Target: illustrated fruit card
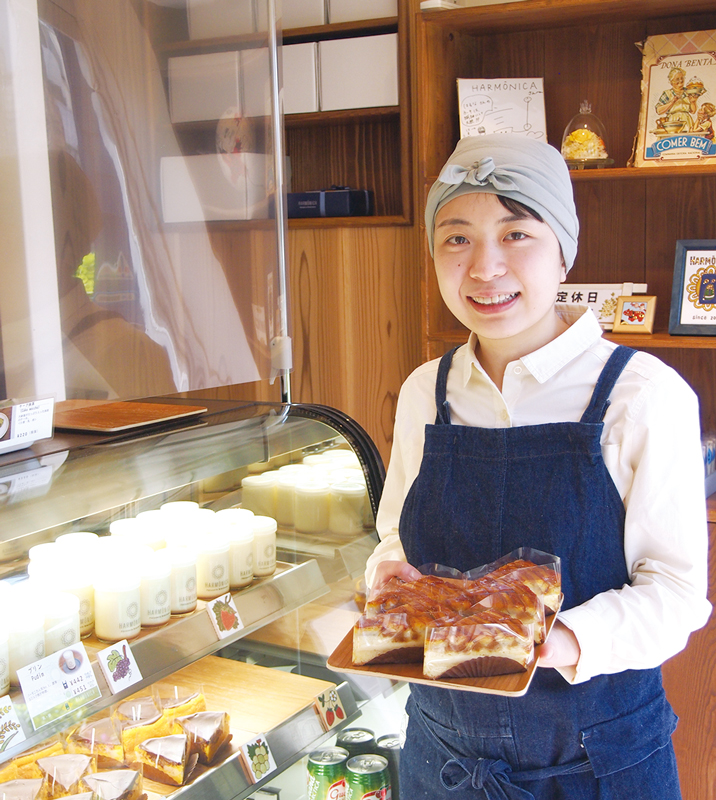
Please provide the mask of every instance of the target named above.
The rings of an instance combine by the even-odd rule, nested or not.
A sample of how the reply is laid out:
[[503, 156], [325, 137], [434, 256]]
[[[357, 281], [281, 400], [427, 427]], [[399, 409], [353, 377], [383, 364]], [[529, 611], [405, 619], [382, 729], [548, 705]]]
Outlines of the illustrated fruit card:
[[714, 129], [716, 122], [716, 30], [706, 30], [651, 36], [637, 45], [643, 53], [642, 68], [642, 94], [637, 138], [630, 165], [641, 167], [675, 166], [694, 164], [716, 163], [716, 145]]
[[261, 735], [248, 742], [240, 746], [240, 759], [249, 780], [253, 783], [257, 782], [268, 774], [276, 769], [276, 764], [268, 744], [264, 735]]
[[142, 680], [142, 675], [127, 640], [123, 640], [100, 651], [97, 655], [98, 662], [112, 694], [116, 693]]
[[330, 689], [317, 696], [315, 700], [315, 707], [325, 730], [329, 730], [343, 721], [346, 715], [339, 696], [335, 689]]
[[217, 634], [220, 639], [226, 638], [244, 627], [230, 592], [207, 603], [206, 609]]

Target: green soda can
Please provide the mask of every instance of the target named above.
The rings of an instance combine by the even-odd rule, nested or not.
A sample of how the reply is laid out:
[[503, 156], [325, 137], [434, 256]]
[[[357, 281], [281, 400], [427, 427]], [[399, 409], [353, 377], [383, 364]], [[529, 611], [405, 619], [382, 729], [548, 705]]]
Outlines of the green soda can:
[[308, 800], [345, 800], [346, 793], [345, 774], [348, 753], [345, 749], [338, 747], [328, 747], [311, 752], [308, 757], [307, 778], [307, 794]]
[[346, 800], [392, 800], [391, 786], [387, 759], [382, 756], [373, 754], [362, 754], [349, 759], [346, 765]]

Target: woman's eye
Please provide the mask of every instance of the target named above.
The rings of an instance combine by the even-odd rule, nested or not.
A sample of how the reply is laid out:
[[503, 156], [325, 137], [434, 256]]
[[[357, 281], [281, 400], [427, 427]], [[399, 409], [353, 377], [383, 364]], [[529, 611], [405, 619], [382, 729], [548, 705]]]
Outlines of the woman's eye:
[[514, 231], [510, 233], [505, 237], [508, 240], [522, 240], [528, 238], [524, 232], [520, 231]]
[[465, 244], [469, 241], [467, 238], [461, 235], [455, 235], [448, 238], [447, 242], [450, 244], [456, 244], [458, 245]]

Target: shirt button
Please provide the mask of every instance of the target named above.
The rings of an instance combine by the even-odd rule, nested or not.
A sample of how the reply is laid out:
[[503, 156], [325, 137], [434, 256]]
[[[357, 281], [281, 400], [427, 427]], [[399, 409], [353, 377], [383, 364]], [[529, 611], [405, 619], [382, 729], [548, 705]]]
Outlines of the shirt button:
[[514, 374], [518, 375], [521, 374], [522, 370], [522, 367], [520, 366], [516, 366], [514, 369]]

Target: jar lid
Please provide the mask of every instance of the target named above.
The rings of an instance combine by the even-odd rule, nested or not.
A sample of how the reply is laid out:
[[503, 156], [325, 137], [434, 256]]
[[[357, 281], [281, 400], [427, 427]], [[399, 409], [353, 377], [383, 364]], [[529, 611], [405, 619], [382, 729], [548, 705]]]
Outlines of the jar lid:
[[275, 484], [276, 480], [276, 473], [279, 471], [269, 471], [258, 474], [245, 476], [242, 480], [242, 486], [270, 486]]
[[55, 542], [36, 545], [30, 548], [28, 553], [30, 562], [48, 561], [56, 559], [58, 547]]
[[296, 486], [296, 490], [297, 494], [324, 494], [329, 492], [330, 486], [327, 481], [315, 480], [311, 481], [305, 481], [299, 482]]
[[267, 516], [256, 515], [252, 522], [252, 526], [254, 534], [268, 534], [277, 532], [277, 520]]
[[55, 541], [56, 544], [66, 547], [68, 546], [77, 547], [91, 546], [97, 542], [99, 537], [96, 533], [88, 531], [76, 531], [70, 533], [64, 534], [58, 537]]
[[348, 481], [344, 481], [342, 482], [333, 484], [331, 487], [331, 493], [340, 496], [348, 496], [363, 497], [366, 492], [366, 486], [360, 483]]
[[230, 544], [228, 535], [221, 531], [213, 531], [204, 535], [201, 539], [196, 542], [196, 546], [198, 554], [212, 554], [228, 552]]
[[188, 510], [200, 508], [198, 502], [186, 500], [181, 501], [169, 501], [161, 505], [159, 510], [164, 513], [183, 513]]

